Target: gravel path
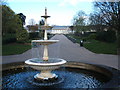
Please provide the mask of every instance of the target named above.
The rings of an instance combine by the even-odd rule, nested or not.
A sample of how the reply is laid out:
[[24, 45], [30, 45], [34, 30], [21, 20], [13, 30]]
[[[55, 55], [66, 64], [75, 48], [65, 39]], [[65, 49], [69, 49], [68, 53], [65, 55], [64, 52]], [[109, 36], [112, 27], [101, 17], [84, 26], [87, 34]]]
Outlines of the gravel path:
[[[55, 57], [64, 59], [68, 61], [84, 62], [87, 63], [96, 64], [105, 65], [119, 69], [118, 68], [118, 55], [101, 54], [96, 54], [88, 50], [83, 47], [80, 47], [79, 44], [72, 43], [68, 38], [63, 35], [56, 35], [51, 39], [56, 40], [60, 40], [59, 42], [55, 44], [49, 45], [49, 56], [55, 58]], [[3, 65], [5, 63], [15, 62], [24, 61], [33, 57], [35, 56], [32, 55], [32, 51], [34, 50], [31, 49], [27, 51], [22, 54], [18, 55], [3, 56], [2, 58], [3, 62], [2, 61]], [[42, 53], [40, 53], [41, 55], [39, 56], [42, 56]], [[41, 47], [40, 49], [42, 49]]]

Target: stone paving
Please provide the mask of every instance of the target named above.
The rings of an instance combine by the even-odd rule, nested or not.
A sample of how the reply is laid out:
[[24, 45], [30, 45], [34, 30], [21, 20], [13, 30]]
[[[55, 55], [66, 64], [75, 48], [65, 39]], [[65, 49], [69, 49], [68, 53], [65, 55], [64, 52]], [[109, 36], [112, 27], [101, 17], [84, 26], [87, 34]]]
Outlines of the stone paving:
[[[55, 35], [55, 36], [51, 38], [54, 40], [60, 40], [59, 42], [55, 44], [49, 45], [49, 56], [53, 58], [60, 58], [64, 59], [68, 61], [72, 61], [81, 62], [94, 64], [105, 65], [116, 68], [117, 70], [118, 68], [118, 55], [101, 54], [97, 54], [92, 52], [88, 50], [83, 47], [80, 47], [79, 44], [73, 43], [63, 35]], [[3, 64], [7, 63], [14, 62], [24, 61], [33, 57], [32, 53], [33, 49], [31, 49], [27, 51], [22, 54], [17, 55], [3, 56], [2, 59], [3, 61], [2, 62]]]

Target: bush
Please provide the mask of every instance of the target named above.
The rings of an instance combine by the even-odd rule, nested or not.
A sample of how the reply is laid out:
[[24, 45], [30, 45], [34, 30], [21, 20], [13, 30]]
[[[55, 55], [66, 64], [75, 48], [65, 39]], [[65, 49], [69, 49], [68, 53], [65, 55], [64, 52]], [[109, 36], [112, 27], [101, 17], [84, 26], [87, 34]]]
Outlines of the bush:
[[88, 37], [88, 39], [96, 39], [97, 35], [95, 34], [90, 34]]
[[33, 32], [29, 33], [29, 39], [39, 38], [39, 33], [37, 32]]
[[14, 34], [5, 34], [2, 38], [2, 44], [7, 44], [11, 43], [16, 42], [16, 35]]
[[25, 43], [29, 38], [29, 35], [25, 29], [19, 31], [18, 30], [16, 34], [17, 40], [17, 41], [21, 43]]
[[107, 31], [105, 31], [97, 32], [97, 36], [96, 39], [101, 41], [110, 42], [115, 42], [116, 40], [116, 36], [115, 31], [109, 30]]

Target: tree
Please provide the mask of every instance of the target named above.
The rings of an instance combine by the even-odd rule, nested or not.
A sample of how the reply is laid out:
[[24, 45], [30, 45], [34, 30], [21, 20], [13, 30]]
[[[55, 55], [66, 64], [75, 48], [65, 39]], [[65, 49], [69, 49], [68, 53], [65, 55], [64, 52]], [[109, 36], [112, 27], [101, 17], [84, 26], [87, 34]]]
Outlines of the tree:
[[86, 30], [85, 27], [86, 23], [85, 19], [87, 19], [85, 17], [86, 15], [84, 11], [79, 11], [75, 17], [73, 19], [73, 24], [75, 31], [76, 34], [78, 34], [85, 31]]
[[[105, 2], [96, 2], [92, 3], [94, 4], [94, 13], [90, 15], [89, 21], [90, 19], [91, 23], [90, 23], [92, 27], [98, 31], [101, 31], [97, 34], [99, 34], [98, 37], [99, 35], [102, 39], [104, 34], [104, 40], [108, 40], [107, 41], [110, 39], [115, 39], [119, 34], [118, 34], [120, 31], [119, 32], [120, 24], [120, 17], [119, 19], [120, 15], [120, 9], [119, 11], [120, 5], [119, 6], [120, 2], [110, 2], [106, 0]], [[113, 33], [115, 30], [116, 34], [116, 37], [115, 36]], [[108, 29], [107, 30], [107, 32], [105, 32], [104, 28]], [[107, 37], [109, 37], [108, 39], [105, 35], [110, 35]], [[113, 32], [112, 33], [112, 34], [109, 33]]]
[[38, 31], [38, 24], [34, 25], [27, 25], [28, 30], [32, 32], [34, 32]]
[[45, 24], [44, 20], [42, 19], [39, 23], [40, 26]]
[[106, 0], [106, 2], [94, 2], [94, 7], [97, 9], [99, 10], [97, 10], [100, 15], [100, 18], [99, 21], [101, 18], [102, 22], [103, 23], [111, 28], [111, 29], [116, 31], [116, 33], [117, 33], [120, 27], [120, 2], [109, 2]]
[[102, 20], [99, 13], [91, 13], [89, 17], [89, 20], [90, 24], [89, 25], [92, 30], [101, 31], [103, 31], [105, 27], [105, 25]]
[[[12, 36], [14, 33], [14, 37], [15, 35], [16, 37], [15, 36], [16, 40], [22, 42], [22, 41], [26, 41], [28, 39], [28, 35], [27, 31], [23, 29], [23, 23], [19, 16], [20, 15], [16, 15], [13, 10], [6, 5], [2, 5], [2, 29], [3, 39], [4, 41], [4, 37], [8, 37], [8, 35]], [[7, 38], [9, 39], [12, 37]]]
[[23, 13], [20, 13], [16, 15], [19, 15], [20, 20], [21, 18], [22, 24], [23, 25], [25, 25], [25, 21], [26, 17]]
[[18, 42], [24, 43], [25, 42], [29, 39], [29, 35], [25, 29], [24, 29], [20, 31], [17, 31], [16, 33], [16, 37]]
[[8, 33], [16, 33], [16, 29], [17, 30], [19, 29], [17, 28], [22, 29], [22, 24], [20, 23], [22, 23], [19, 18], [14, 12], [14, 11], [7, 6], [6, 5], [2, 5], [2, 34], [4, 35]]

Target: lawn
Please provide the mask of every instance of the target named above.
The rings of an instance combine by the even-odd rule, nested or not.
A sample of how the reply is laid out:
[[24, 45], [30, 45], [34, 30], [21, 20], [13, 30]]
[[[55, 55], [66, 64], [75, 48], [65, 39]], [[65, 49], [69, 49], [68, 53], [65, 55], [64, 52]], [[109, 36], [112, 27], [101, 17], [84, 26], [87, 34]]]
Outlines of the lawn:
[[[84, 47], [89, 50], [95, 53], [102, 54], [115, 54], [116, 56], [117, 52], [117, 44], [115, 43], [108, 43], [96, 40], [86, 40], [86, 42], [84, 42]], [[73, 35], [71, 35], [69, 36], [76, 39], [76, 43], [79, 43], [81, 38]], [[67, 37], [68, 37], [68, 36], [67, 35]], [[69, 37], [69, 39], [70, 39], [70, 38]]]
[[90, 40], [89, 43], [85, 43], [84, 46], [86, 48], [91, 51], [95, 53], [109, 54], [117, 54], [117, 47], [116, 43], [107, 43], [95, 40]]
[[21, 54], [26, 51], [30, 49], [31, 47], [31, 45], [20, 44], [16, 43], [10, 43], [12, 44], [8, 44], [2, 45], [2, 55], [8, 55]]

